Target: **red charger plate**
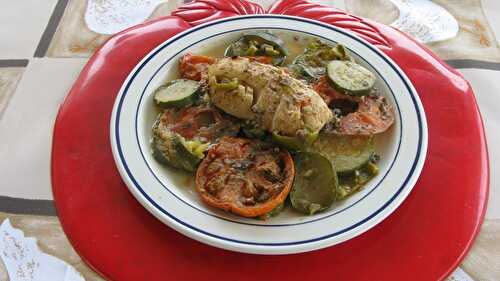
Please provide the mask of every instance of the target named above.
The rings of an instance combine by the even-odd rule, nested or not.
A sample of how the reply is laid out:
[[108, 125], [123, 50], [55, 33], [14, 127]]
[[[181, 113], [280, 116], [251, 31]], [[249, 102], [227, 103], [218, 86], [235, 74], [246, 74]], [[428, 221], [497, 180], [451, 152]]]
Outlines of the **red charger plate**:
[[387, 26], [349, 15], [333, 8], [302, 1], [279, 1], [269, 8], [268, 13], [292, 15], [315, 19], [348, 29], [377, 46], [398, 63], [417, 89], [426, 112], [429, 132], [429, 139], [427, 160], [417, 184], [409, 196], [397, 210], [381, 223], [362, 235], [341, 244], [309, 253], [279, 256], [263, 256], [230, 252], [199, 243], [176, 232], [157, 220], [134, 199], [123, 182], [114, 164], [109, 138], [109, 122], [114, 101], [122, 83], [133, 68], [149, 51], [173, 35], [194, 25], [225, 17], [244, 14], [266, 13], [260, 6], [241, 0], [201, 0], [182, 6], [169, 16], [130, 28], [112, 37], [94, 54], [81, 73], [61, 108], [55, 123], [52, 156], [52, 182], [57, 211], [64, 230], [76, 250], [87, 263], [106, 278], [114, 280], [370, 280], [443, 280], [460, 262], [471, 245], [481, 225], [486, 207], [489, 183], [488, 157], [482, 122], [471, 87], [459, 73], [446, 65], [427, 49], [401, 33]]

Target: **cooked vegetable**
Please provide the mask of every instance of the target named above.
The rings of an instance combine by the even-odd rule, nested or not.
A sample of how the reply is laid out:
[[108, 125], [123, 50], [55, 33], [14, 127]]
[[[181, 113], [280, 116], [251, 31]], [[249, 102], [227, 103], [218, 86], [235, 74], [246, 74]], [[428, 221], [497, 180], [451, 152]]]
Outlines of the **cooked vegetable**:
[[305, 152], [301, 152], [296, 154], [294, 158], [296, 174], [292, 189], [290, 193], [290, 198], [293, 208], [303, 213], [311, 215], [329, 208], [336, 199], [336, 190], [338, 183], [337, 175], [330, 161], [321, 155], [316, 153]]
[[378, 166], [372, 161], [370, 161], [358, 169], [351, 173], [345, 174], [339, 176], [339, 184], [337, 190], [337, 200], [342, 200], [358, 191], [363, 188], [366, 183], [378, 174]]
[[261, 142], [242, 138], [225, 137], [210, 149], [197, 170], [196, 177], [196, 188], [202, 199], [208, 205], [246, 217], [257, 217], [268, 213], [284, 202], [290, 190], [294, 175], [294, 168], [292, 158], [288, 152]]
[[157, 105], [163, 108], [177, 107], [181, 107], [186, 106], [193, 104], [198, 95], [200, 91], [200, 86], [198, 82], [192, 80], [182, 79], [177, 79], [157, 88], [154, 94], [154, 100]]
[[288, 66], [291, 71], [296, 77], [310, 81], [313, 81], [318, 79], [326, 73], [326, 67], [329, 62], [333, 60], [351, 60], [344, 46], [340, 44], [334, 46], [317, 40], [310, 43], [306, 48], [303, 53], [295, 58], [291, 65]]
[[309, 133], [299, 134], [295, 136], [291, 137], [287, 136], [283, 136], [273, 131], [272, 136], [272, 140], [278, 144], [292, 150], [303, 150], [307, 148], [316, 140], [318, 136], [317, 132], [313, 133]]
[[194, 171], [199, 162], [204, 156], [204, 152], [212, 142], [225, 135], [236, 135], [240, 127], [235, 124], [228, 118], [223, 116], [215, 109], [202, 106], [179, 109], [172, 108], [166, 110], [159, 117], [153, 127], [153, 139], [152, 144], [153, 156], [161, 163], [189, 171]]
[[288, 67], [290, 71], [295, 77], [309, 81], [313, 81], [326, 73], [326, 68], [321, 66], [313, 66], [308, 63], [304, 55], [298, 55], [295, 59]]
[[[293, 78], [282, 69], [269, 65], [252, 62], [245, 58], [224, 58], [211, 65], [208, 71], [208, 80], [211, 100], [217, 107], [234, 116], [245, 119], [255, 119], [267, 132], [275, 132], [285, 136], [295, 136], [301, 131], [307, 130], [312, 133], [318, 132], [333, 116], [331, 112], [320, 96], [305, 83]], [[237, 78], [240, 84], [238, 89], [230, 91], [217, 90], [215, 85], [224, 79], [230, 80]]]
[[360, 102], [360, 97], [353, 96], [347, 95], [334, 88], [330, 83], [326, 75], [322, 75], [317, 82], [312, 85], [313, 89], [321, 96], [326, 103], [330, 106], [333, 101], [337, 102], [342, 100], [346, 100], [346, 102], [352, 103], [356, 104], [357, 109], [357, 103]]
[[272, 58], [273, 65], [282, 65], [286, 58], [288, 52], [283, 41], [279, 37], [267, 32], [252, 32], [242, 36], [239, 40], [233, 43], [226, 49], [225, 54], [226, 57], [242, 56], [242, 57], [249, 56], [247, 57], [263, 56]]
[[280, 204], [269, 212], [265, 214], [260, 216], [259, 218], [263, 220], [265, 220], [269, 219], [278, 215], [283, 211], [285, 207], [285, 203], [282, 203]]
[[179, 65], [180, 69], [181, 76], [184, 78], [197, 81], [201, 80], [203, 75], [206, 75], [207, 69], [209, 65], [215, 62], [215, 58], [207, 56], [197, 55], [193, 55], [188, 53], [181, 57]]
[[374, 85], [376, 78], [372, 72], [360, 65], [350, 61], [330, 61], [327, 66], [327, 71], [328, 77], [335, 87], [347, 94], [360, 96], [368, 94]]
[[372, 136], [343, 136], [328, 134], [321, 134], [317, 140], [314, 143], [310, 149], [312, 151], [320, 154], [327, 158], [333, 165], [338, 173], [343, 174], [355, 171], [368, 163], [374, 153], [374, 144]]
[[390, 127], [394, 122], [394, 113], [392, 107], [387, 102], [385, 98], [381, 96], [364, 96], [358, 104], [358, 109], [354, 112], [348, 114], [340, 118], [338, 127], [333, 129], [333, 133], [344, 135], [369, 135], [378, 134], [383, 132], [390, 128]]
[[239, 126], [236, 121], [212, 107], [202, 106], [197, 106], [180, 110], [176, 112], [176, 117], [171, 123], [167, 125], [169, 129], [180, 134], [182, 136], [188, 140], [198, 140], [202, 142], [212, 142], [224, 136], [231, 135], [236, 135], [239, 130]]
[[183, 137], [176, 133], [166, 130], [168, 131], [157, 131], [153, 138], [153, 155], [160, 163], [167, 164], [173, 167], [183, 169], [189, 171], [195, 171], [198, 164], [204, 156], [204, 152], [208, 147], [208, 143], [201, 143], [198, 141], [186, 141]]
[[166, 151], [174, 151], [174, 149], [173, 148], [168, 146], [168, 144], [172, 143], [171, 141], [167, 142], [163, 142], [163, 140], [159, 140], [159, 138], [153, 136], [152, 140], [151, 141], [151, 151], [154, 158], [160, 163], [165, 165], [169, 165], [170, 159], [171, 157], [168, 156], [170, 153]]

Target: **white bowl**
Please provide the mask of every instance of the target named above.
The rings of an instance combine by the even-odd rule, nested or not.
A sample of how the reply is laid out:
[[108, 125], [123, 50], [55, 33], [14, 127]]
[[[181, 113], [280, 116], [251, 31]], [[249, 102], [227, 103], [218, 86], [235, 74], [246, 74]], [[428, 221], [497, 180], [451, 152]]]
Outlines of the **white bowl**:
[[[370, 229], [394, 211], [409, 194], [421, 171], [425, 158], [427, 146], [427, 126], [423, 109], [417, 93], [409, 80], [397, 65], [378, 49], [348, 31], [315, 21], [296, 17], [271, 15], [250, 16], [227, 18], [191, 28], [169, 39], [150, 52], [134, 69], [124, 83], [116, 99], [111, 120], [111, 139], [113, 155], [122, 177], [132, 193], [143, 206], [160, 220], [174, 229], [194, 239], [217, 247], [240, 252], [263, 254], [280, 254], [304, 252], [329, 246], [348, 240]], [[151, 127], [158, 112], [152, 101], [152, 94], [155, 88], [177, 75], [178, 60], [185, 52], [206, 53], [209, 49], [221, 55], [224, 47], [245, 32], [258, 29], [280, 33], [292, 38], [294, 34], [319, 37], [324, 40], [344, 44], [357, 61], [372, 70], [378, 77], [377, 86], [394, 106], [396, 119], [391, 129], [376, 138], [377, 151], [381, 156], [380, 173], [359, 192], [345, 200], [335, 204], [327, 211], [311, 216], [306, 216], [288, 210], [278, 216], [265, 221], [243, 218], [209, 207], [201, 202], [194, 189], [192, 177], [161, 165], [153, 159], [150, 148]], [[295, 46], [292, 39], [291, 50]]]

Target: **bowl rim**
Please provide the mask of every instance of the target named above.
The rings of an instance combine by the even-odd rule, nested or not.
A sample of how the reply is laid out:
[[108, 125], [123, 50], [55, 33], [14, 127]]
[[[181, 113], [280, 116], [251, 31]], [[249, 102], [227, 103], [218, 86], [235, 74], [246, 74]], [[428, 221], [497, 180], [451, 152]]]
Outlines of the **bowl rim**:
[[[352, 238], [370, 229], [388, 216], [401, 204], [411, 191], [416, 182], [424, 164], [427, 150], [427, 124], [423, 107], [415, 89], [411, 82], [401, 69], [386, 55], [371, 44], [347, 30], [314, 20], [294, 16], [274, 15], [248, 15], [244, 16], [229, 17], [199, 25], [179, 33], [166, 40], [150, 52], [137, 64], [123, 83], [114, 105], [110, 123], [110, 134], [113, 156], [121, 176], [134, 196], [146, 209], [163, 222], [180, 232], [196, 240], [218, 247], [231, 250], [250, 253], [269, 254], [277, 254], [294, 253], [308, 251], [336, 244]], [[381, 208], [361, 222], [344, 231], [352, 234], [333, 243], [324, 243], [330, 238], [335, 237], [336, 233], [325, 237], [291, 243], [277, 243], [273, 244], [251, 243], [218, 236], [188, 224], [168, 213], [143, 191], [135, 188], [138, 184], [129, 176], [131, 172], [121, 162], [119, 140], [115, 136], [118, 132], [117, 121], [119, 117], [119, 102], [135, 74], [157, 53], [174, 41], [200, 29], [230, 21], [250, 18], [279, 18], [304, 22], [321, 26], [348, 36], [361, 43], [383, 59], [389, 66], [393, 68], [407, 88], [411, 95], [419, 120], [420, 136], [417, 155], [413, 164], [412, 171], [396, 194]], [[319, 37], [319, 34], [312, 34]], [[269, 250], [270, 247], [276, 249]]]

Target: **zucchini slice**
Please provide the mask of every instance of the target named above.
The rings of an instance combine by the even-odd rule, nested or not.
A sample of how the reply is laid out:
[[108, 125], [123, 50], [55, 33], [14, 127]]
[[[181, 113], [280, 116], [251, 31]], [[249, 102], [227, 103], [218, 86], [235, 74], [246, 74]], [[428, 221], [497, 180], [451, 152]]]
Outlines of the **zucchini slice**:
[[326, 67], [331, 60], [352, 60], [345, 47], [341, 44], [332, 45], [318, 40], [314, 40], [307, 46], [302, 54], [297, 56], [288, 67], [293, 75], [297, 78], [312, 82], [318, 79], [326, 73]]
[[193, 104], [197, 97], [200, 90], [200, 84], [196, 81], [185, 79], [177, 79], [157, 88], [154, 94], [154, 100], [156, 104], [160, 107], [165, 108], [180, 107], [187, 106]]
[[360, 65], [350, 61], [344, 61], [336, 60], [328, 63], [327, 70], [328, 77], [336, 88], [348, 94], [360, 96], [368, 94], [374, 85], [376, 78], [372, 72]]
[[317, 153], [303, 152], [298, 152], [294, 158], [296, 173], [290, 196], [290, 200], [293, 208], [300, 212], [312, 215], [315, 213], [329, 208], [336, 199], [338, 180], [335, 170], [331, 163], [328, 159]]
[[314, 66], [305, 54], [303, 54], [296, 57], [292, 63], [288, 67], [293, 75], [301, 79], [305, 79], [307, 81], [313, 81], [319, 78], [326, 73], [325, 67], [321, 66]]
[[281, 135], [276, 132], [272, 132], [271, 140], [279, 145], [291, 150], [306, 150], [318, 137], [319, 133], [307, 133], [302, 136], [287, 136]]
[[374, 153], [374, 144], [373, 137], [369, 136], [347, 136], [328, 134], [320, 134], [319, 138], [314, 143], [311, 148], [311, 151], [322, 154], [324, 156], [331, 162], [339, 174], [344, 174], [353, 172], [368, 163]]
[[198, 141], [188, 141], [178, 134], [167, 129], [159, 127], [157, 122], [153, 128], [152, 152], [155, 159], [160, 163], [169, 165], [173, 167], [190, 171], [195, 171], [199, 163], [204, 157], [204, 152], [208, 147], [209, 143], [202, 143]]

